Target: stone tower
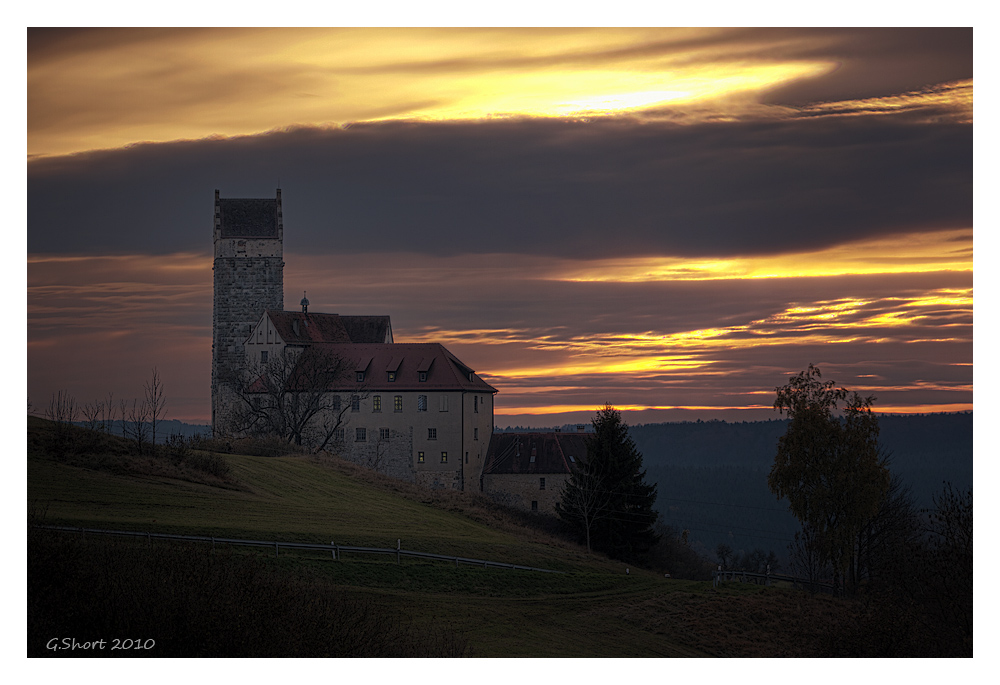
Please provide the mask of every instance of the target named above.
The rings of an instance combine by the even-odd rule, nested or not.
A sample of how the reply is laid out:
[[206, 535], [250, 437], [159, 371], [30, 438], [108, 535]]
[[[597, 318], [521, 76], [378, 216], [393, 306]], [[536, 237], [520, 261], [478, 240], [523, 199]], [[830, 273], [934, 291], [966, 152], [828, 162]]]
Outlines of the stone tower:
[[229, 374], [244, 364], [244, 342], [265, 310], [283, 310], [283, 229], [281, 192], [278, 188], [275, 199], [222, 199], [215, 190], [214, 225], [214, 289], [212, 377], [212, 426], [214, 435], [224, 431], [223, 421], [228, 400], [225, 380]]

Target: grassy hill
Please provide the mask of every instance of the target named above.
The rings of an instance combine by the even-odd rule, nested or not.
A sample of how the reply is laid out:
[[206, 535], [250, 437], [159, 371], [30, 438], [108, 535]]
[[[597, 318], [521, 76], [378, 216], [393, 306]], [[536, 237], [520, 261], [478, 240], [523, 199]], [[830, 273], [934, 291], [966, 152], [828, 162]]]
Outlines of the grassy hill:
[[277, 458], [161, 451], [155, 456], [133, 456], [121, 442], [28, 418], [28, 512], [48, 524], [278, 540], [394, 547], [398, 537], [407, 549], [517, 563], [563, 571], [561, 575], [451, 565], [446, 563], [359, 556], [334, 563], [326, 554], [212, 549], [210, 545], [122, 540], [36, 531], [29, 536], [29, 655], [64, 655], [43, 650], [43, 635], [110, 635], [116, 631], [159, 639], [152, 656], [180, 655], [537, 656], [813, 656], [837, 654], [833, 637], [850, 623], [852, 607], [841, 601], [786, 589], [728, 584], [714, 591], [710, 583], [665, 579], [662, 574], [625, 567], [544, 531], [526, 515], [505, 511], [470, 493], [431, 491], [375, 475], [334, 458], [292, 455]]

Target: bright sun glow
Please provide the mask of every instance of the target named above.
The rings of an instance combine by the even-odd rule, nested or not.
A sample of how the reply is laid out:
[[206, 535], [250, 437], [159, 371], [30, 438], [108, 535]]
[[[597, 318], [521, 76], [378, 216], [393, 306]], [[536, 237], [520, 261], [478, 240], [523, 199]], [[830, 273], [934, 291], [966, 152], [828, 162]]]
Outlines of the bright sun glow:
[[680, 48], [719, 32], [711, 29], [495, 30], [456, 29], [213, 29], [209, 30], [133, 32], [134, 40], [121, 40], [125, 32], [113, 33], [77, 53], [34, 56], [28, 66], [28, 155], [62, 154], [134, 143], [248, 135], [293, 125], [324, 126], [398, 119], [437, 121], [499, 117], [553, 117], [634, 114], [666, 104], [674, 110], [691, 105], [710, 118], [731, 117], [759, 108], [760, 95], [780, 85], [829, 73], [837, 66], [831, 61], [746, 59], [728, 56], [722, 48]]
[[621, 282], [787, 278], [870, 274], [921, 273], [941, 271], [972, 271], [972, 230], [966, 229], [913, 234], [873, 240], [862, 240], [812, 252], [787, 253], [774, 256], [758, 256], [728, 259], [646, 258], [601, 260], [584, 263], [564, 263], [558, 266], [553, 280], [602, 282], [609, 281]]

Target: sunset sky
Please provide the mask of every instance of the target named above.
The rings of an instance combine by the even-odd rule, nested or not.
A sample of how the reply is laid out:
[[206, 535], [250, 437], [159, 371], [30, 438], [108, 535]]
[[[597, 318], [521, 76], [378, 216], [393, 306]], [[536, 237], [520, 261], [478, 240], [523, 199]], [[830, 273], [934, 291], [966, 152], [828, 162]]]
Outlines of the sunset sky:
[[104, 29], [27, 31], [27, 246], [28, 396], [37, 409], [60, 389], [81, 401], [138, 396], [153, 366], [165, 383], [169, 418], [208, 423], [212, 332], [212, 219], [215, 188], [225, 197], [271, 197], [282, 188], [285, 233], [284, 308], [294, 310], [306, 290], [313, 312], [391, 315], [396, 342], [442, 342], [497, 389], [496, 424], [545, 426], [587, 420], [606, 402], [624, 410], [629, 424], [700, 419], [773, 419], [774, 388], [813, 362], [827, 378], [877, 398], [876, 409], [896, 413], [973, 409], [973, 58], [971, 29]]

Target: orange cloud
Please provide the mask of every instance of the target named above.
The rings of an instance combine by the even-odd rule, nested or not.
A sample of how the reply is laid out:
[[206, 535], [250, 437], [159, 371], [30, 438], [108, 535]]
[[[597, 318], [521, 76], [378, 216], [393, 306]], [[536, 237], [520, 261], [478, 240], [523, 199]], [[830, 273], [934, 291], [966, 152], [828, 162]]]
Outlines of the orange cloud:
[[572, 281], [608, 282], [635, 282], [665, 280], [679, 281], [692, 280], [755, 279], [832, 276], [855, 274], [923, 273], [938, 271], [973, 271], [971, 229], [916, 233], [842, 243], [822, 250], [719, 259], [663, 258], [647, 258], [599, 260], [584, 263], [567, 261], [554, 263], [551, 278]]

